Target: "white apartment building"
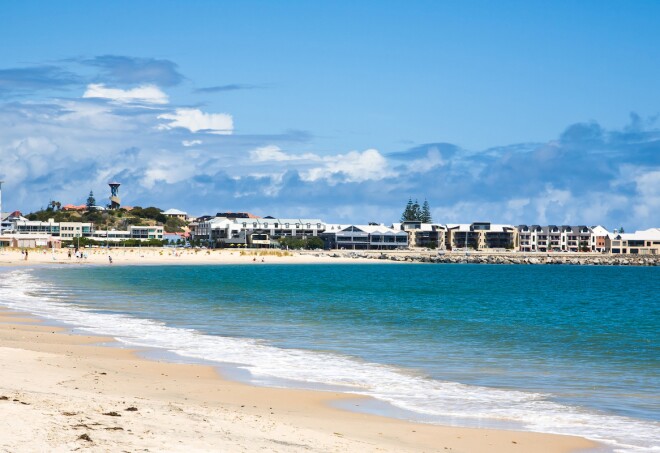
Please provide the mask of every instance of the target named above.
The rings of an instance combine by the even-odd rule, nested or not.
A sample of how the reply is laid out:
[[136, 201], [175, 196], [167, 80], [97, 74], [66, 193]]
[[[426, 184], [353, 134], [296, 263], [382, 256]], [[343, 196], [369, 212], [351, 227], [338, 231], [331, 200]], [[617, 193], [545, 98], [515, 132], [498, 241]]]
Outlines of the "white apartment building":
[[506, 250], [514, 247], [517, 239], [517, 230], [513, 225], [499, 224], [493, 224], [489, 222], [475, 222], [471, 224], [446, 224], [445, 242], [446, 248], [450, 250], [472, 249], [477, 250]]
[[216, 217], [193, 224], [194, 231], [193, 235], [195, 239], [200, 239], [208, 243], [212, 246], [222, 246], [237, 245], [261, 247], [268, 247], [275, 244], [278, 239], [284, 237], [307, 238], [319, 236], [326, 228], [326, 224], [319, 219], [283, 218], [274, 218], [270, 217], [262, 218], [239, 218], [231, 219], [223, 217]]
[[592, 229], [586, 226], [550, 225], [545, 226], [535, 225], [520, 225], [517, 227], [518, 233], [518, 249], [523, 252], [565, 252], [596, 251], [597, 247], [596, 236], [593, 234]]
[[652, 228], [647, 230], [637, 231], [634, 233], [629, 233], [613, 234], [610, 236], [611, 240], [611, 254], [621, 254], [660, 255], [660, 228]]
[[58, 237], [63, 239], [79, 237], [90, 237], [94, 231], [94, 227], [93, 223], [83, 222], [56, 222], [50, 218], [47, 222], [39, 221], [32, 221], [24, 219], [18, 219], [13, 221], [13, 231], [18, 234], [48, 234], [54, 237]]
[[117, 242], [130, 239], [138, 239], [142, 241], [146, 241], [154, 239], [163, 240], [164, 226], [137, 226], [131, 225], [128, 230], [96, 230], [90, 238], [98, 241]]

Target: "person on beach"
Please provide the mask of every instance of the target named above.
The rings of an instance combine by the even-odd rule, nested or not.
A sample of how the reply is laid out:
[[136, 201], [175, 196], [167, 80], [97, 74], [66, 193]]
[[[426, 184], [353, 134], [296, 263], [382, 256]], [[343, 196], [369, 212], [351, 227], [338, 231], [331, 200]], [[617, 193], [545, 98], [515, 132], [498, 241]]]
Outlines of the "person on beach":
[[28, 260], [28, 250], [25, 250], [24, 260]]
[[72, 256], [71, 251], [72, 250], [68, 250], [68, 259], [71, 259]]
[[112, 264], [113, 262], [112, 257], [109, 255], [108, 254], [109, 264]]

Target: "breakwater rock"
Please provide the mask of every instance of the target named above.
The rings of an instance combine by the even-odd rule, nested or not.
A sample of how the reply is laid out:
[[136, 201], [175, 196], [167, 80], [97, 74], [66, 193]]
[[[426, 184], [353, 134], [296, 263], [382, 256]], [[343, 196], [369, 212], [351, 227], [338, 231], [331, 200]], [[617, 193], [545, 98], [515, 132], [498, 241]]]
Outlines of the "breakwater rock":
[[498, 253], [494, 254], [484, 253], [442, 253], [402, 251], [381, 252], [369, 251], [355, 251], [353, 252], [331, 252], [330, 256], [346, 258], [387, 260], [399, 262], [422, 263], [453, 263], [488, 264], [553, 265], [605, 265], [628, 266], [660, 266], [660, 255], [616, 255], [594, 254], [548, 254]]

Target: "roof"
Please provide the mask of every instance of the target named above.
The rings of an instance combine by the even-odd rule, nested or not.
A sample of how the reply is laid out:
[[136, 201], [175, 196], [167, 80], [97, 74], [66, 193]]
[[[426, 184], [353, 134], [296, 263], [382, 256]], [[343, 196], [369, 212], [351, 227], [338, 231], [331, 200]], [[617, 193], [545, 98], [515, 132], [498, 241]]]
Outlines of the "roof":
[[63, 206], [62, 207], [61, 209], [65, 211], [74, 211], [86, 210], [88, 206], [84, 205], [76, 205], [68, 204]]
[[187, 213], [176, 209], [169, 209], [165, 211], [162, 213], [165, 215], [186, 215], [187, 217]]
[[334, 224], [332, 225], [328, 225], [324, 233], [339, 233], [348, 232], [345, 231], [353, 228], [358, 229], [365, 233], [370, 234], [382, 234], [407, 236], [407, 232], [403, 231], [381, 225], [367, 225], [345, 224], [342, 225], [338, 224]]
[[261, 217], [255, 215], [248, 212], [217, 212], [216, 217], [236, 218], [236, 219], [240, 218], [243, 219], [248, 218], [253, 219], [257, 219]]
[[251, 223], [255, 223], [259, 226], [263, 224], [268, 223], [269, 226], [276, 223], [279, 225], [283, 225], [288, 224], [291, 226], [295, 226], [297, 224], [304, 225], [308, 224], [313, 225], [319, 224], [326, 225], [326, 223], [319, 219], [291, 218], [253, 218], [249, 219], [241, 218], [242, 219], [237, 218], [235, 223], [241, 223], [245, 222], [249, 224]]
[[639, 230], [634, 233], [627, 233], [619, 234], [622, 240], [652, 240], [656, 241], [660, 240], [660, 228], [652, 228], [645, 230]]
[[608, 230], [603, 227], [599, 225], [591, 228], [594, 235], [599, 236], [607, 236], [610, 234]]

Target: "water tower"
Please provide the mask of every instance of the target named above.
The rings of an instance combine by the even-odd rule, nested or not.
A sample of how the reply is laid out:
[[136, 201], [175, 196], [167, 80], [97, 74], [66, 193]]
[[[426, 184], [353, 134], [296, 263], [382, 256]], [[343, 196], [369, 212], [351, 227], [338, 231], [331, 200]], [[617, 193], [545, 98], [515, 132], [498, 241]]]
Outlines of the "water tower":
[[118, 195], [118, 191], [119, 187], [121, 184], [117, 182], [110, 182], [109, 185], [111, 190], [110, 203], [110, 209], [119, 209], [120, 207], [121, 201]]

